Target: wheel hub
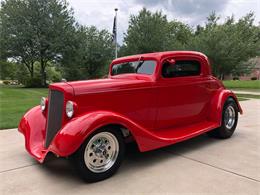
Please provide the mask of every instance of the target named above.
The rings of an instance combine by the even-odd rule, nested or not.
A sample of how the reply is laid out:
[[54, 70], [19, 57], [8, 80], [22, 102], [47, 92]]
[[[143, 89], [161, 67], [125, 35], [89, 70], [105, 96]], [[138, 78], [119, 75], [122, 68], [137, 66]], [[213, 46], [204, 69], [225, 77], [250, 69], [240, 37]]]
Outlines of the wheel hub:
[[235, 120], [236, 116], [234, 107], [230, 105], [230, 106], [227, 107], [224, 114], [224, 122], [227, 129], [231, 129], [234, 125], [235, 124]]
[[104, 158], [107, 152], [106, 146], [107, 145], [103, 143], [101, 144], [97, 145], [99, 146], [94, 146], [94, 148], [92, 150], [95, 156], [100, 158]]
[[108, 132], [102, 132], [93, 136], [90, 140], [85, 149], [84, 158], [86, 166], [92, 171], [98, 173], [107, 171], [108, 169], [112, 167], [116, 160], [119, 152], [119, 146], [118, 142], [116, 138], [112, 133]]

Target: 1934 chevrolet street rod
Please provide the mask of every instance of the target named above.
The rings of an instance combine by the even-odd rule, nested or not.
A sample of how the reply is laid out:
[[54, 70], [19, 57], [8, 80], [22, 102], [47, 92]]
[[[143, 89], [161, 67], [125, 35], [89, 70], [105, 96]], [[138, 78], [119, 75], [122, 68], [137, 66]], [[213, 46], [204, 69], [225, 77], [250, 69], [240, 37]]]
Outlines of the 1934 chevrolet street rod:
[[110, 66], [108, 79], [102, 79], [83, 81], [55, 83], [50, 85], [48, 98], [42, 98], [40, 105], [33, 108], [26, 113], [21, 120], [18, 128], [25, 138], [25, 146], [30, 155], [42, 163], [49, 151], [60, 157], [71, 157], [82, 177], [89, 182], [100, 181], [113, 175], [119, 167], [123, 158], [125, 150], [125, 143], [132, 140], [136, 142], [141, 152], [148, 151], [186, 140], [207, 132], [209, 135], [220, 138], [227, 138], [231, 137], [236, 127], [238, 118], [238, 111], [242, 114], [242, 110], [236, 97], [232, 91], [226, 89], [221, 82], [212, 75], [207, 57], [203, 53], [188, 51], [173, 51], [136, 55], [115, 59]]

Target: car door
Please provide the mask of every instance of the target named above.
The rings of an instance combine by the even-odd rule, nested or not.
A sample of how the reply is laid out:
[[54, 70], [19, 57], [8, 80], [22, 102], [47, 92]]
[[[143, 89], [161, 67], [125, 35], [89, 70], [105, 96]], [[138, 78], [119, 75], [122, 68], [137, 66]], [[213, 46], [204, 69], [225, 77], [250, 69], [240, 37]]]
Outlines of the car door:
[[203, 63], [200, 59], [193, 57], [174, 57], [175, 64], [170, 63], [169, 60], [164, 60], [161, 66], [160, 77], [157, 83], [158, 97], [157, 102], [158, 110], [156, 124], [156, 128], [159, 129], [172, 128], [191, 124], [199, 122], [205, 120], [207, 115], [209, 98], [209, 94], [206, 88], [205, 83], [207, 79], [203, 74]]

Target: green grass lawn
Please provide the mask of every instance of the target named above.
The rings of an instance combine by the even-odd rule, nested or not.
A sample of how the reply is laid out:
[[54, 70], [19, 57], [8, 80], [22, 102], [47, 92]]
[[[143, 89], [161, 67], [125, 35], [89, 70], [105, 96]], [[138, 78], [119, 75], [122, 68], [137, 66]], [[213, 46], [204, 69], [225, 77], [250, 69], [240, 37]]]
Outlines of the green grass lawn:
[[252, 80], [247, 81], [233, 80], [226, 80], [228, 81], [223, 81], [223, 82], [225, 86], [226, 87], [231, 89], [253, 91], [259, 92], [260, 90], [260, 80], [256, 80], [252, 81]]
[[36, 105], [39, 105], [40, 99], [43, 96], [47, 96], [48, 90], [49, 89], [36, 89], [38, 88], [33, 89], [18, 87], [7, 87], [0, 85], [0, 129], [14, 128], [18, 126], [19, 121], [25, 112], [29, 109]]
[[239, 102], [249, 100], [249, 99], [241, 97], [238, 97], [238, 100]]

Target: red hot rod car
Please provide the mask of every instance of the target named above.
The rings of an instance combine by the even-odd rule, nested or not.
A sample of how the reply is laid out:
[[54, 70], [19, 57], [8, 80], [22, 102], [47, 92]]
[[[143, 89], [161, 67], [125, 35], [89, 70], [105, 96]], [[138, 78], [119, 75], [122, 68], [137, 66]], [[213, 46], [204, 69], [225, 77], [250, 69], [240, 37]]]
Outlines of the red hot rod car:
[[192, 138], [206, 132], [210, 135], [220, 138], [227, 138], [231, 137], [236, 127], [238, 118], [238, 112], [243, 113], [236, 96], [231, 91], [226, 89], [219, 80], [212, 76], [208, 59], [204, 54], [198, 52], [184, 51], [173, 51], [136, 55], [115, 59], [110, 66], [109, 75], [107, 79], [57, 83], [50, 85], [48, 98], [42, 98], [40, 105], [33, 108], [24, 115], [19, 125], [19, 131], [25, 136], [25, 146], [30, 155], [40, 162], [44, 161], [47, 153], [51, 152], [60, 157], [71, 157], [83, 178], [90, 183], [110, 177], [119, 167], [123, 158], [125, 149], [125, 143], [130, 140], [135, 141], [141, 152], [152, 150]]

